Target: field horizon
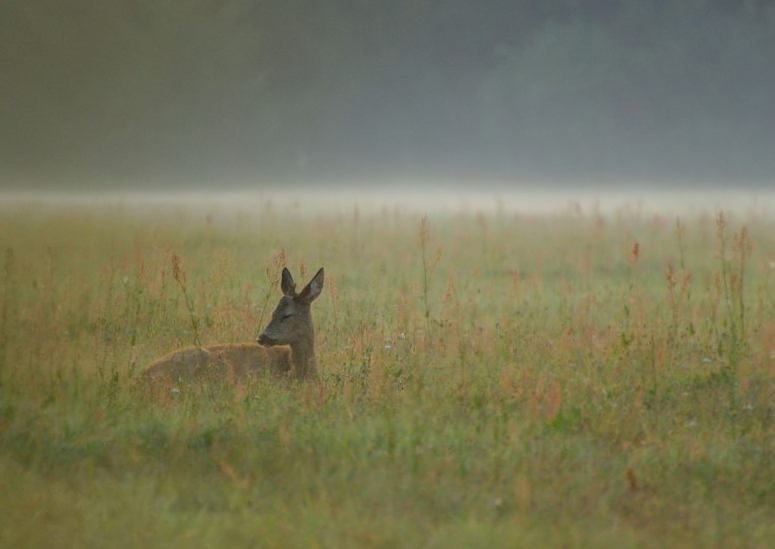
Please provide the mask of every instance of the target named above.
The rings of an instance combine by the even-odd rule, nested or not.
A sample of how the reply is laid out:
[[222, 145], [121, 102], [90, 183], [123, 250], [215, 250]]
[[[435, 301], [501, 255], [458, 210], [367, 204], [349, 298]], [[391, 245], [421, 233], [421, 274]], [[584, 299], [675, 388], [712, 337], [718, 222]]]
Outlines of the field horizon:
[[397, 182], [393, 185], [333, 185], [324, 189], [300, 185], [275, 185], [263, 190], [227, 186], [218, 190], [191, 188], [146, 190], [116, 189], [97, 191], [80, 190], [12, 189], [0, 190], [0, 207], [19, 206], [64, 208], [69, 207], [119, 205], [135, 208], [181, 209], [223, 211], [228, 214], [271, 202], [279, 207], [296, 209], [296, 213], [349, 213], [355, 206], [368, 213], [377, 213], [384, 209], [396, 209], [405, 213], [450, 215], [471, 213], [490, 214], [494, 213], [554, 215], [572, 213], [603, 214], [608, 215], [621, 211], [639, 210], [641, 214], [693, 216], [721, 211], [743, 214], [757, 213], [771, 215], [775, 207], [775, 192], [762, 189], [713, 188], [705, 189], [684, 185], [651, 188], [647, 185], [617, 189], [608, 187], [543, 185], [539, 182], [527, 183], [522, 188], [514, 189], [506, 185], [483, 182], [482, 189], [462, 188], [451, 184], [440, 186], [419, 180]]
[[[0, 547], [133, 546], [508, 547], [527, 545], [567, 547], [766, 546], [775, 535], [775, 201], [773, 193], [695, 192], [629, 193], [440, 193], [342, 190], [314, 195], [303, 191], [254, 193], [0, 193], [0, 505]], [[174, 349], [190, 345], [255, 341], [279, 298], [279, 271], [285, 266], [303, 281], [324, 266], [326, 283], [313, 308], [321, 384], [272, 382], [265, 379], [184, 386], [173, 392], [146, 393], [136, 381], [146, 364]]]

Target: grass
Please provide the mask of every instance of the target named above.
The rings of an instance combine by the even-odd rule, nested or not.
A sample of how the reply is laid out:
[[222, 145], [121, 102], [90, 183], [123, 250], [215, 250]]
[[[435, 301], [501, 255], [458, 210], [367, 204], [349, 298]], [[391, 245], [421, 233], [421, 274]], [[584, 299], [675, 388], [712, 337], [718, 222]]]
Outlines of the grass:
[[[687, 546], [767, 546], [775, 535], [775, 221], [761, 214], [707, 213], [673, 219], [626, 208], [604, 215], [574, 210], [553, 215], [518, 215], [507, 211], [415, 214], [407, 210], [316, 212], [264, 201], [248, 211], [171, 208], [145, 212], [129, 204], [2, 208], [0, 221], [0, 546], [276, 547]], [[320, 266], [326, 266], [326, 289], [313, 307], [323, 385], [277, 386], [263, 380], [243, 386], [204, 386], [152, 399], [133, 384], [145, 363], [183, 344], [253, 341], [279, 296], [277, 273], [284, 263], [304, 281]]]

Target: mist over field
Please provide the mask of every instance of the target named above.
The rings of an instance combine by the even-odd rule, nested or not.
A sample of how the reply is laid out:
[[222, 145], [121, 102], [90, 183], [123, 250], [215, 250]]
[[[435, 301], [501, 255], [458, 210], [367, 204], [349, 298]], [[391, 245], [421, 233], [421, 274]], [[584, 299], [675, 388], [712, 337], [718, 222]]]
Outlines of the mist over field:
[[263, 191], [336, 187], [394, 189], [398, 180], [453, 191], [585, 190], [771, 189], [775, 165], [775, 32], [775, 4], [770, 0], [697, 0], [671, 3], [610, 0], [491, 1], [438, 0], [379, 3], [344, 0], [323, 3], [311, 0], [256, 2], [237, 0], [188, 3], [112, 0], [106, 2], [10, 1], [0, 4], [0, 188], [21, 190], [192, 189]]
[[[450, 193], [385, 189], [311, 193], [299, 187], [292, 192], [134, 191], [11, 193], [0, 194], [0, 489], [0, 547], [106, 546], [211, 548], [215, 546], [326, 547], [768, 547], [775, 535], [775, 219], [757, 193], [676, 193], [639, 198], [609, 191], [567, 202], [563, 193]], [[326, 280], [311, 310], [318, 379], [246, 357], [266, 355], [255, 339], [277, 320], [290, 292], [284, 268], [301, 287], [323, 266]], [[146, 375], [154, 362], [170, 373], [156, 382]]]
[[295, 189], [258, 191], [244, 190], [183, 190], [177, 189], [130, 191], [113, 190], [96, 192], [0, 190], [0, 213], [17, 209], [63, 211], [71, 209], [87, 212], [119, 208], [129, 214], [150, 216], [158, 223], [173, 212], [187, 215], [198, 214], [231, 224], [240, 219], [249, 218], [260, 219], [270, 210], [294, 218], [312, 218], [332, 215], [344, 217], [392, 213], [441, 216], [473, 215], [488, 216], [538, 216], [559, 219], [592, 216], [631, 218], [658, 216], [665, 219], [716, 215], [719, 211], [734, 214], [742, 219], [775, 218], [775, 193], [767, 190], [722, 190], [699, 191], [688, 189], [673, 191], [644, 190], [614, 191], [610, 189], [590, 190], [552, 189], [540, 191], [534, 188], [511, 190], [506, 189], [477, 191], [468, 189], [444, 190], [418, 183], [415, 190], [400, 185], [394, 188], [338, 189], [324, 190], [302, 186]]
[[1, 0], [0, 19], [0, 547], [223, 547], [768, 547], [775, 533], [775, 0], [425, 0], [196, 0]]

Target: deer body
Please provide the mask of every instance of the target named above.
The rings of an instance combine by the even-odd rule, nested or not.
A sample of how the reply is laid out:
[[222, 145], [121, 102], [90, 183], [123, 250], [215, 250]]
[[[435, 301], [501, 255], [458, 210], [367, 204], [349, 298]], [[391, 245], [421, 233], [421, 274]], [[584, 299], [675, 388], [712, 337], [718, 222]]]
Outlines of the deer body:
[[314, 330], [310, 310], [310, 303], [318, 297], [323, 288], [324, 272], [322, 267], [305, 288], [296, 294], [294, 280], [286, 267], [282, 273], [281, 287], [283, 295], [274, 311], [270, 322], [257, 339], [257, 343], [223, 344], [204, 347], [190, 347], [177, 350], [156, 360], [149, 365], [143, 374], [146, 379], [154, 381], [165, 380], [173, 382], [215, 379], [231, 379], [268, 374], [275, 377], [292, 377], [298, 379], [317, 379], [317, 366], [314, 347]]

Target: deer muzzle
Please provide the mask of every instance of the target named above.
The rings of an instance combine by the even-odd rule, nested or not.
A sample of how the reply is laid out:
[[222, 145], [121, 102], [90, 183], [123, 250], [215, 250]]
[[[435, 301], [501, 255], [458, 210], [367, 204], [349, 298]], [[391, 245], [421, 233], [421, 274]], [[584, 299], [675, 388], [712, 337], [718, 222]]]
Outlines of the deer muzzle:
[[257, 339], [257, 342], [261, 345], [268, 346], [272, 346], [277, 344], [277, 340], [269, 336], [268, 337], [265, 333], [261, 333]]

